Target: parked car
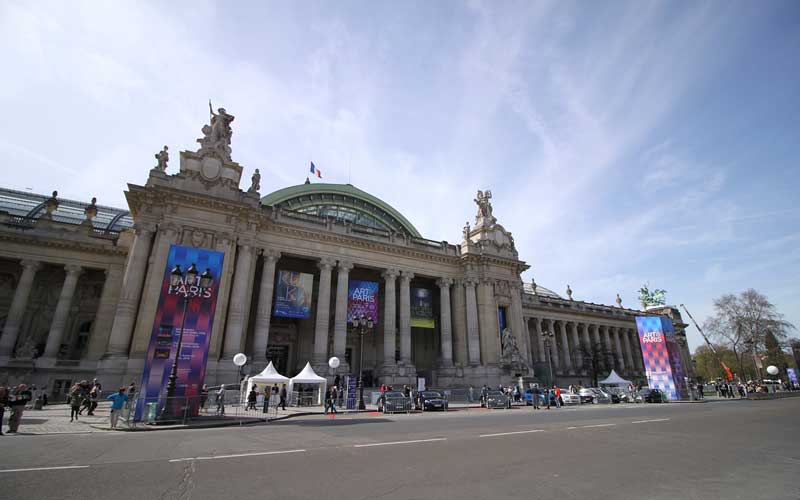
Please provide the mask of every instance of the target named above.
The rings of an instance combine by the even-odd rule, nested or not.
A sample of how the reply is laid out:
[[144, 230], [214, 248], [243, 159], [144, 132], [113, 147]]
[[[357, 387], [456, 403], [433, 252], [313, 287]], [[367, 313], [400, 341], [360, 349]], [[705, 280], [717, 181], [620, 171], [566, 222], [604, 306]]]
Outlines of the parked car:
[[591, 390], [594, 394], [594, 398], [593, 402], [596, 404], [611, 404], [612, 402], [611, 397], [599, 388], [591, 388]]
[[581, 403], [590, 404], [594, 402], [595, 397], [595, 393], [591, 389], [587, 388], [579, 389], [578, 393]]
[[415, 410], [425, 410], [423, 411], [438, 410], [447, 411], [449, 406], [446, 398], [440, 393], [436, 391], [422, 391], [418, 393], [415, 403]]
[[406, 396], [400, 391], [389, 391], [383, 393], [379, 398], [377, 404], [377, 410], [384, 413], [395, 412], [410, 412], [412, 409], [412, 402], [411, 398]]
[[659, 389], [654, 389], [646, 388], [639, 391], [636, 397], [636, 402], [653, 403], [661, 403], [666, 402], [667, 399], [665, 394]]
[[511, 399], [507, 395], [500, 391], [488, 391], [486, 396], [485, 403], [485, 408], [502, 408], [511, 409]]
[[566, 405], [573, 404], [581, 404], [581, 399], [579, 394], [570, 393], [566, 390], [561, 389], [561, 396], [562, 404]]
[[615, 392], [607, 388], [600, 388], [602, 389], [598, 389], [608, 396], [611, 401], [612, 404], [617, 404], [621, 402], [619, 395]]

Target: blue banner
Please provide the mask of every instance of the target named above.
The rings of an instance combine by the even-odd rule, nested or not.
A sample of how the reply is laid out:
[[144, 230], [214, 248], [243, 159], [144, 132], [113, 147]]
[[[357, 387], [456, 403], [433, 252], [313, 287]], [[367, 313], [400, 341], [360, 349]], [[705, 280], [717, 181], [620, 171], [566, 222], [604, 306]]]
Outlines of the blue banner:
[[273, 315], [278, 317], [309, 319], [311, 314], [311, 307], [313, 288], [313, 275], [305, 273], [290, 271], [279, 271], [275, 297], [275, 302], [273, 310]]

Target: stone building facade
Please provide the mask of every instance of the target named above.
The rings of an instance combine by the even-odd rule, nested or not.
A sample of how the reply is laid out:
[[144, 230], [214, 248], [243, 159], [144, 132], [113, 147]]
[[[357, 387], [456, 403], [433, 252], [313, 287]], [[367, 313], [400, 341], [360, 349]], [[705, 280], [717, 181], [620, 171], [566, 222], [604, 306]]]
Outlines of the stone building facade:
[[[575, 300], [520, 279], [528, 264], [520, 260], [513, 236], [492, 215], [491, 192], [478, 192], [475, 223], [465, 225], [460, 243], [425, 239], [401, 214], [381, 200], [349, 184], [302, 184], [260, 196], [260, 175], [254, 175], [249, 189], [240, 189], [242, 167], [230, 158], [230, 129], [221, 128], [219, 120], [204, 128], [199, 152], [181, 151], [178, 170], [171, 174], [165, 147], [144, 186], [130, 184], [126, 193], [128, 210], [83, 203], [4, 189], [0, 193], [0, 383], [33, 382], [58, 397], [73, 381], [98, 377], [110, 386], [139, 382], [154, 320], [169, 247], [176, 244], [216, 250], [225, 254], [206, 372], [207, 384], [234, 382], [238, 375], [231, 358], [241, 351], [249, 356], [245, 372], [258, 372], [271, 360], [287, 375], [292, 376], [309, 360], [320, 374], [333, 377], [326, 360], [335, 355], [343, 361], [337, 373], [351, 373], [362, 363], [367, 385], [413, 383], [419, 375], [436, 387], [509, 383], [521, 376], [549, 383], [551, 370], [559, 385], [581, 382], [587, 385], [615, 370], [621, 375], [640, 382], [644, 377], [634, 317], [642, 311]], [[309, 319], [277, 318], [272, 313], [276, 274], [280, 269], [314, 274], [312, 313]], [[380, 321], [365, 335], [363, 353], [358, 332], [346, 319], [348, 281], [353, 278], [379, 282]], [[410, 292], [414, 287], [434, 290], [435, 328], [425, 329], [411, 326]], [[672, 316], [688, 362], [684, 328], [676, 309], [666, 308], [647, 313]]]

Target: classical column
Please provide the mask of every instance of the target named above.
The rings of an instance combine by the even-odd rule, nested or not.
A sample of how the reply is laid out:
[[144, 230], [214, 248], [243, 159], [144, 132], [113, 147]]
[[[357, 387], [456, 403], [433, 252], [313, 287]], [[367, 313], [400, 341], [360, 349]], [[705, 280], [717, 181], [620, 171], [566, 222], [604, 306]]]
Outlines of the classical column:
[[547, 362], [543, 336], [542, 337], [541, 319], [537, 317], [534, 317], [534, 328], [537, 339], [539, 362], [545, 363]]
[[579, 336], [577, 323], [573, 322], [569, 324], [573, 348], [574, 365], [576, 370], [581, 370], [583, 366], [582, 352], [580, 346], [580, 340]]
[[634, 365], [631, 347], [630, 337], [630, 333], [628, 329], [622, 328], [619, 332], [622, 338], [624, 349], [625, 358], [627, 370], [634, 370]]
[[536, 346], [532, 338], [530, 324], [530, 320], [533, 318], [524, 318], [525, 332], [529, 340], [528, 344], [530, 345], [529, 359], [531, 360], [531, 367], [538, 358], [538, 353], [536, 350]]
[[105, 352], [108, 344], [111, 326], [114, 319], [114, 313], [118, 298], [118, 294], [120, 290], [120, 284], [123, 274], [123, 267], [115, 265], [104, 270], [105, 278], [96, 314], [92, 326], [85, 358], [91, 360], [99, 360]]
[[545, 333], [551, 333], [554, 335], [552, 336], [547, 335], [550, 341], [550, 353], [553, 366], [553, 369], [560, 369], [561, 365], [559, 357], [557, 338], [558, 336], [555, 331], [555, 321], [550, 319], [543, 320], [546, 322]]
[[566, 322], [562, 320], [558, 322], [559, 326], [559, 332], [562, 351], [563, 367], [566, 370], [572, 370], [572, 363], [571, 361], [570, 350], [566, 328]]
[[621, 343], [620, 336], [619, 328], [613, 326], [613, 338], [616, 351], [616, 360], [620, 371], [624, 373], [625, 367], [625, 362], [623, 358], [623, 352]]
[[453, 341], [454, 361], [462, 366], [467, 365], [469, 360], [468, 353], [468, 349], [466, 315], [466, 297], [463, 279], [455, 279], [451, 296], [452, 303], [453, 331]]
[[146, 226], [137, 225], [135, 229], [135, 236], [126, 262], [119, 299], [117, 303], [110, 335], [105, 357], [127, 357], [135, 322], [147, 269], [148, 260], [151, 250], [154, 230]]
[[[589, 327], [586, 323], [581, 323], [580, 326], [582, 339], [583, 351], [584, 354], [591, 356], [592, 350], [592, 344], [589, 333]], [[584, 367], [586, 364], [585, 359], [584, 361]]]
[[610, 337], [609, 330], [609, 326], [601, 325], [603, 332], [604, 358], [607, 370], [611, 371], [610, 370], [614, 368], [613, 355], [613, 349]]
[[[280, 257], [280, 252], [270, 249], [265, 249], [263, 255], [263, 263], [261, 279], [259, 290], [259, 296], [255, 318], [254, 335], [254, 359], [256, 363], [264, 364], [266, 361], [266, 353], [268, 345], [275, 274], [275, 269], [277, 261]], [[322, 288], [320, 287], [320, 298], [322, 295]], [[330, 272], [327, 277], [330, 278]]]
[[338, 357], [345, 368], [349, 370], [345, 357], [346, 351], [347, 323], [347, 312], [349, 272], [353, 267], [352, 263], [342, 260], [338, 262], [337, 275], [337, 286], [335, 304], [334, 331], [334, 341], [333, 346], [334, 356]]
[[632, 341], [633, 355], [634, 363], [639, 372], [644, 372], [644, 365], [643, 358], [639, 336], [637, 329], [630, 329], [629, 333], [632, 337]]
[[523, 314], [522, 301], [522, 294], [523, 292], [521, 283], [512, 282], [510, 288], [511, 294], [511, 306], [510, 310], [513, 327], [512, 332], [518, 340], [520, 353], [523, 355], [524, 363], [529, 366], [532, 366], [533, 360], [530, 337], [525, 319]]
[[248, 290], [253, 252], [253, 247], [247, 244], [238, 244], [238, 257], [236, 264], [228, 313], [228, 322], [224, 340], [223, 359], [230, 359], [242, 350], [242, 337], [245, 326], [245, 303], [248, 299]]
[[467, 324], [468, 354], [469, 364], [475, 366], [480, 365], [480, 339], [476, 293], [477, 280], [470, 278], [465, 280]]
[[316, 315], [314, 335], [314, 346], [312, 362], [319, 367], [324, 366], [327, 360], [329, 335], [331, 278], [332, 270], [336, 263], [334, 259], [326, 258], [322, 258], [317, 264], [320, 271], [318, 294], [316, 306]]
[[438, 279], [436, 283], [440, 290], [440, 333], [441, 355], [441, 366], [450, 368], [453, 364], [453, 352], [451, 322], [450, 297], [450, 287], [453, 281], [448, 278]]
[[45, 350], [42, 357], [56, 359], [59, 352], [63, 335], [77, 283], [82, 270], [81, 266], [73, 265], [65, 265], [66, 275], [59, 297], [53, 317], [48, 335]]
[[23, 270], [15, 291], [10, 308], [8, 313], [0, 342], [0, 357], [10, 356], [14, 350], [18, 336], [21, 323], [26, 309], [36, 272], [41, 266], [41, 262], [30, 260], [23, 260], [21, 263]]
[[381, 275], [384, 279], [385, 288], [384, 311], [383, 323], [384, 337], [383, 348], [384, 352], [383, 366], [396, 366], [396, 360], [396, 279], [400, 272], [395, 269], [385, 269]]
[[596, 365], [598, 369], [602, 369], [605, 363], [602, 344], [600, 336], [600, 327], [597, 325], [589, 325], [588, 327], [591, 331], [593, 342], [591, 348], [592, 356], [597, 360]]
[[400, 284], [400, 296], [399, 300], [400, 304], [399, 327], [400, 342], [401, 360], [404, 365], [412, 365], [411, 352], [411, 338], [410, 315], [410, 281], [414, 277], [413, 273], [403, 271], [401, 275]]

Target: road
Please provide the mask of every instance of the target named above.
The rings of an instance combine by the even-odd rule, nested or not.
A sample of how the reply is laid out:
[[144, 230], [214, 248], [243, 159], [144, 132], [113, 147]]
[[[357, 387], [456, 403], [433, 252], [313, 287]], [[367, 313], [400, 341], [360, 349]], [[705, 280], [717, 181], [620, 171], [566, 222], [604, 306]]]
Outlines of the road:
[[248, 427], [79, 435], [1, 437], [0, 490], [7, 499], [77, 499], [120, 495], [131, 498], [196, 499], [245, 498], [274, 499], [410, 499], [557, 498], [670, 499], [675, 498], [800, 499], [799, 398], [767, 401], [736, 401], [702, 404], [622, 405], [554, 410], [478, 410], [390, 417], [366, 414], [330, 419], [318, 416]]

